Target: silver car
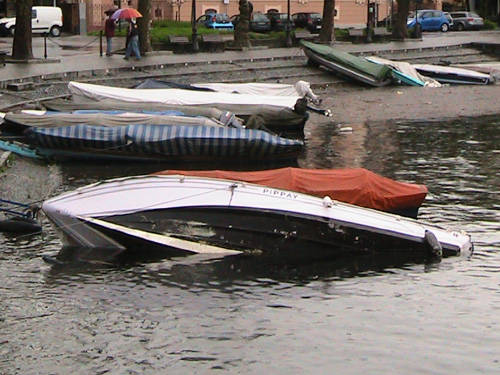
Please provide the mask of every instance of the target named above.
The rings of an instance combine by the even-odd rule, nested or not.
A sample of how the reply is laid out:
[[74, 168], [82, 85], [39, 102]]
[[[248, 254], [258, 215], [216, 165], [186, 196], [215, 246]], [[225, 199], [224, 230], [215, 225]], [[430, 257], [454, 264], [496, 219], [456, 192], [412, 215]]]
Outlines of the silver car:
[[461, 11], [454, 12], [449, 12], [453, 20], [453, 24], [452, 29], [460, 31], [467, 30], [478, 30], [484, 27], [484, 21], [482, 17], [480, 17], [477, 13], [473, 12]]

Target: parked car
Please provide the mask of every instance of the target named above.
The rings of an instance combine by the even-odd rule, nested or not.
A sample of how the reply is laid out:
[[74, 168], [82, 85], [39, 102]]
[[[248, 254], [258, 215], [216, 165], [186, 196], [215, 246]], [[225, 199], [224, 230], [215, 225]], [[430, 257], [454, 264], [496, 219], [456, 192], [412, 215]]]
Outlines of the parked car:
[[[32, 33], [48, 33], [55, 37], [60, 36], [63, 24], [62, 11], [60, 7], [40, 6], [34, 6], [32, 9]], [[15, 29], [16, 18], [0, 18], [0, 34], [5, 35], [14, 35]]]
[[[271, 25], [271, 29], [274, 31], [282, 31], [286, 30], [286, 26], [288, 25], [288, 13], [269, 12], [265, 15], [270, 19]], [[294, 23], [291, 17], [290, 18], [290, 25], [289, 23], [290, 30], [294, 29]]]
[[302, 28], [306, 29], [312, 33], [317, 33], [321, 30], [322, 24], [322, 15], [319, 13], [313, 13], [302, 12], [298, 13], [295, 13], [291, 16], [294, 23], [295, 27]]
[[419, 10], [417, 13], [417, 18], [413, 17], [408, 19], [407, 24], [407, 28], [414, 28], [418, 20], [418, 22], [422, 31], [435, 31], [440, 30], [443, 32], [447, 32], [450, 28], [450, 22], [446, 16], [443, 11], [437, 10]]
[[[249, 22], [249, 30], [255, 32], [266, 32], [271, 31], [271, 23], [270, 19], [263, 14], [259, 12], [254, 12], [256, 13], [252, 13], [251, 18]], [[235, 28], [240, 20], [240, 16], [238, 13], [237, 15], [233, 15], [230, 19]]]
[[460, 31], [467, 30], [478, 30], [484, 27], [484, 19], [474, 12], [460, 11], [458, 12], [449, 12], [453, 20], [453, 24], [452, 29]]
[[234, 29], [234, 26], [230, 20], [229, 15], [222, 13], [209, 13], [201, 16], [196, 20], [197, 23], [205, 25], [207, 28], [216, 29], [230, 29], [230, 30]]
[[453, 20], [449, 12], [444, 12], [444, 13], [447, 18], [449, 22], [450, 31], [453, 27]]

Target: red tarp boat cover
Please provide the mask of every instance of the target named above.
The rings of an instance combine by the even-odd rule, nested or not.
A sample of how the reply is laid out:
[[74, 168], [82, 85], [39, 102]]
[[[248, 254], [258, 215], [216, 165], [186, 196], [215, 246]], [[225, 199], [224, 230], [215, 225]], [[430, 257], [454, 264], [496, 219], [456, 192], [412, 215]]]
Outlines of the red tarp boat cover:
[[241, 181], [304, 193], [320, 197], [328, 196], [332, 199], [364, 207], [390, 212], [408, 208], [418, 208], [422, 203], [428, 191], [424, 185], [420, 185], [395, 181], [381, 176], [362, 168], [352, 169], [305, 169], [288, 167], [284, 168], [260, 171], [243, 172], [218, 170], [197, 171], [177, 170], [167, 170], [154, 173], [156, 175], [184, 175], [215, 178]]

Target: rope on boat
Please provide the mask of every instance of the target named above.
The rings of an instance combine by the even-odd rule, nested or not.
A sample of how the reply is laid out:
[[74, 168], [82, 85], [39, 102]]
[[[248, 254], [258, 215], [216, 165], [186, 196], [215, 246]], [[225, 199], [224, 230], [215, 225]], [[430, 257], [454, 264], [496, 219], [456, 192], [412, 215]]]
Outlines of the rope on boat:
[[36, 219], [40, 207], [34, 204], [27, 204], [10, 200], [0, 199], [0, 211], [8, 216], [6, 219], [0, 221], [0, 232], [19, 233], [36, 233], [41, 232], [42, 228]]
[[39, 210], [39, 207], [33, 204], [28, 204], [4, 199], [0, 199], [0, 212], [4, 212], [9, 214], [28, 219], [36, 219], [37, 214]]

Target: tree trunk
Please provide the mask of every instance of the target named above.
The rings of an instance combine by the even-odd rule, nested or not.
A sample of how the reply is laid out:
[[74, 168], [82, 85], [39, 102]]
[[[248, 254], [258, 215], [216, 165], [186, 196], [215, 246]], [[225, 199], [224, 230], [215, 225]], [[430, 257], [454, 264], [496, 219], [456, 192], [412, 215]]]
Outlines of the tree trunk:
[[393, 26], [393, 38], [396, 39], [402, 40], [408, 37], [407, 24], [407, 19], [409, 12], [409, 6], [410, 0], [397, 0], [397, 12], [395, 15]]
[[16, 20], [15, 33], [13, 43], [12, 58], [20, 60], [25, 60], [33, 58], [32, 45], [32, 26], [31, 22], [32, 0], [15, 0]]
[[144, 16], [137, 19], [137, 23], [139, 28], [139, 39], [140, 49], [141, 55], [146, 53], [152, 51], [151, 42], [151, 35], [150, 31], [151, 27], [151, 0], [139, 0], [138, 5], [138, 11]]
[[250, 47], [250, 42], [248, 34], [249, 30], [250, 8], [249, 4], [247, 0], [239, 0], [239, 7], [240, 17], [235, 29], [234, 34], [235, 41], [235, 45], [241, 47]]
[[334, 12], [335, 0], [324, 0], [323, 14], [322, 21], [322, 26], [319, 37], [320, 42], [326, 43], [331, 42], [334, 40], [333, 32], [334, 34]]

